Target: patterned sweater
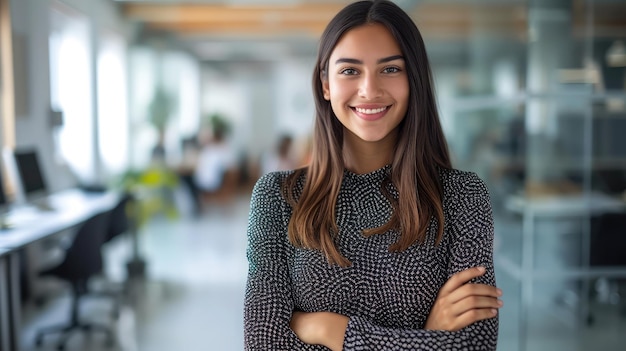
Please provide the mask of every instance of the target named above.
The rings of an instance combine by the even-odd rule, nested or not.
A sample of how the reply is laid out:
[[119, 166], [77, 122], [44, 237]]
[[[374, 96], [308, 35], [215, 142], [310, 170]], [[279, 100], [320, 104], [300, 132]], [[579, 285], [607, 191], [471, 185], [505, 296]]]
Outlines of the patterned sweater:
[[328, 264], [321, 251], [293, 247], [288, 240], [287, 231], [291, 208], [281, 195], [281, 185], [289, 172], [276, 172], [265, 175], [257, 183], [252, 194], [248, 231], [248, 250], [249, 270], [245, 297], [244, 318], [245, 350], [327, 350], [324, 346], [303, 344], [289, 327], [292, 311], [330, 311], [349, 316], [343, 350], [496, 350], [498, 317], [475, 323], [456, 332], [424, 330], [424, 325], [440, 288], [455, 273], [474, 266], [486, 266], [486, 273], [473, 282], [495, 285], [493, 258], [493, 221], [488, 189], [474, 173], [443, 169], [440, 173], [444, 188], [444, 235], [440, 245], [435, 245], [437, 227], [433, 219], [430, 224], [426, 243], [413, 245], [403, 252], [389, 252], [388, 247], [399, 238], [397, 230], [365, 238], [361, 230], [380, 226], [389, 220], [393, 208], [380, 189], [391, 168], [389, 165], [370, 173], [358, 175], [345, 170], [336, 208], [336, 218], [339, 229], [337, 243], [341, 253], [353, 263], [345, 268]]

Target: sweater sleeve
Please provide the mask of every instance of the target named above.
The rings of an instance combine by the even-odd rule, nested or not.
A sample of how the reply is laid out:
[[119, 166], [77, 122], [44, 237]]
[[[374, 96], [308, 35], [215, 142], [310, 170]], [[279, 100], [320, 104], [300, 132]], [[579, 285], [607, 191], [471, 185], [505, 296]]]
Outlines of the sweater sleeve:
[[[486, 273], [473, 282], [495, 286], [495, 277], [493, 263], [493, 238], [494, 234], [492, 213], [488, 191], [485, 185], [474, 173], [462, 180], [459, 188], [463, 189], [453, 201], [452, 206], [456, 207], [455, 214], [449, 217], [447, 225], [450, 237], [450, 259], [448, 269], [448, 277], [469, 267], [482, 266], [486, 267]], [[395, 329], [380, 326], [364, 318], [351, 315], [344, 339], [344, 351], [362, 350], [496, 350], [498, 326], [498, 317], [476, 322], [456, 332], [426, 330], [422, 329]]]
[[278, 173], [270, 173], [259, 180], [255, 186], [252, 195], [247, 233], [248, 237], [247, 255], [249, 263], [249, 267], [244, 305], [244, 334], [245, 350], [322, 350], [326, 348], [306, 344], [300, 341], [289, 326], [294, 305], [292, 297], [292, 289], [288, 266], [287, 254], [289, 249], [286, 224], [283, 219], [283, 214], [281, 210], [285, 205], [280, 194], [280, 179]]

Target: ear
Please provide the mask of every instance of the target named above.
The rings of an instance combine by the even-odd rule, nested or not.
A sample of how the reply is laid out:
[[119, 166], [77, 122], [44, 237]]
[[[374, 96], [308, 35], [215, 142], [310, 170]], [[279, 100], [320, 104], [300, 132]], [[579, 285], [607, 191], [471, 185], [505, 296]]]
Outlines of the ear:
[[325, 100], [329, 101], [330, 99], [330, 92], [328, 79], [323, 78], [325, 77], [320, 77], [322, 83], [323, 95]]

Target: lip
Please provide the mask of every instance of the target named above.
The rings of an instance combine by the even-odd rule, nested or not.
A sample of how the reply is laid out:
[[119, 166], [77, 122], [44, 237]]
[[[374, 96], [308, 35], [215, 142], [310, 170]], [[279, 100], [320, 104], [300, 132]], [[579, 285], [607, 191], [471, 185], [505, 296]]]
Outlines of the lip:
[[[365, 105], [351, 106], [350, 107], [354, 114], [361, 119], [368, 121], [374, 121], [379, 119], [385, 116], [391, 107], [391, 105], [379, 105], [363, 104]], [[362, 113], [357, 111], [357, 108], [362, 109], [374, 109], [385, 108], [385, 110], [379, 113], [372, 114], [368, 114]]]

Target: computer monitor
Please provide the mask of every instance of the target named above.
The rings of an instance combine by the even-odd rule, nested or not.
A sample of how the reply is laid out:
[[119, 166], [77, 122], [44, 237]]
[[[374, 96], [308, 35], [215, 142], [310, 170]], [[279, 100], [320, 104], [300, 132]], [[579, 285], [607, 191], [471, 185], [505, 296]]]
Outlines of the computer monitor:
[[1, 168], [0, 170], [0, 208], [5, 207], [8, 203], [7, 197], [5, 192], [4, 189], [4, 179]]
[[6, 218], [8, 210], [8, 206], [9, 204], [7, 196], [4, 190], [4, 180], [1, 167], [0, 170], [0, 229], [7, 229], [11, 227], [8, 223]]
[[36, 150], [30, 149], [26, 149], [22, 150], [14, 150], [14, 159], [18, 177], [21, 184], [21, 188], [26, 201], [30, 202], [40, 207], [48, 207], [46, 201], [47, 189], [41, 169], [38, 157]]

